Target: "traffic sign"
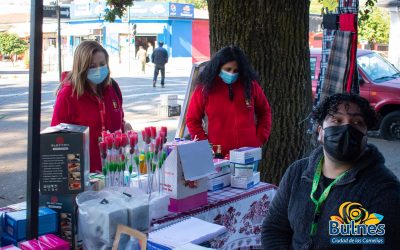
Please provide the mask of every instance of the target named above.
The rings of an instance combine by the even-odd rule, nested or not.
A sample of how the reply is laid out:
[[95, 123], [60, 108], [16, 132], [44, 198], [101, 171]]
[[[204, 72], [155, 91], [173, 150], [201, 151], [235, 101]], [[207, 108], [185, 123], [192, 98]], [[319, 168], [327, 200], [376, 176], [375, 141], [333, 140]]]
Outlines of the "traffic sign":
[[[44, 6], [43, 7], [43, 17], [46, 18], [57, 18], [57, 6], [51, 5], [46, 5]], [[60, 18], [69, 19], [70, 17], [70, 7], [64, 6], [60, 6]]]
[[69, 19], [70, 17], [70, 7], [64, 6], [60, 6], [60, 18]]

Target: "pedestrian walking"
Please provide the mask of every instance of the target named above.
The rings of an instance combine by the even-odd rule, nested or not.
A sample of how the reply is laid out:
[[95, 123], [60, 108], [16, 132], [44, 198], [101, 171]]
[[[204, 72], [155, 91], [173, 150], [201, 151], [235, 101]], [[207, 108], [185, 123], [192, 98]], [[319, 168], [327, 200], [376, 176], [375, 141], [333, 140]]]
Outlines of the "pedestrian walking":
[[150, 62], [151, 60], [154, 49], [154, 48], [151, 42], [148, 42], [147, 53], [147, 58], [148, 58], [147, 62]]
[[159, 42], [158, 43], [159, 47], [154, 50], [151, 57], [153, 64], [154, 62], [155, 67], [154, 72], [153, 83], [153, 87], [156, 87], [157, 78], [160, 70], [161, 72], [161, 87], [164, 87], [165, 83], [165, 65], [168, 61], [168, 54], [167, 50], [163, 48], [163, 42], [161, 41]]
[[145, 74], [145, 70], [147, 54], [146, 50], [144, 50], [143, 46], [139, 46], [138, 53], [137, 51], [136, 59], [139, 60], [141, 68], [141, 72], [144, 74]]

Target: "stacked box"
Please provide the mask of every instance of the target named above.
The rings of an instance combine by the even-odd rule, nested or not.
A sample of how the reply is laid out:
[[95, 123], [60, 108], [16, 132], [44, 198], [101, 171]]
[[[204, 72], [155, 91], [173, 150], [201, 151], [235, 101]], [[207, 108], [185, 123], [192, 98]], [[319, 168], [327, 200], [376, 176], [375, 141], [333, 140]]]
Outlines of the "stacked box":
[[34, 240], [25, 241], [20, 243], [19, 246], [22, 250], [53, 250], [55, 249], [51, 247], [46, 244], [46, 243], [38, 241], [39, 240], [32, 239]]
[[260, 172], [253, 172], [253, 176], [251, 177], [240, 177], [233, 175], [231, 177], [231, 187], [235, 188], [244, 189], [248, 189], [253, 187], [256, 185], [260, 182]]
[[214, 167], [214, 172], [208, 176], [208, 180], [219, 177], [226, 174], [231, 173], [230, 164], [228, 160], [218, 159], [213, 159]]
[[0, 250], [20, 250], [20, 248], [19, 248], [14, 245], [6, 245], [8, 246], [0, 247]]
[[41, 145], [40, 156], [41, 160], [40, 167], [40, 190], [42, 194], [77, 194], [84, 191], [89, 182], [89, 127], [66, 124], [60, 124], [56, 126], [47, 128], [41, 132]]
[[231, 182], [231, 176], [229, 173], [224, 175], [211, 179], [208, 180], [208, 190], [211, 191], [216, 191], [224, 188], [230, 186]]
[[160, 105], [159, 108], [159, 116], [164, 117], [168, 117], [179, 116], [181, 112], [181, 105], [171, 105], [163, 106], [165, 105]]
[[69, 242], [65, 241], [58, 237], [52, 234], [45, 234], [47, 235], [40, 236], [38, 239], [39, 241], [44, 243], [50, 247], [50, 249], [59, 250], [68, 250], [70, 249], [70, 245]]
[[[10, 236], [17, 241], [25, 239], [26, 235], [26, 210], [22, 210], [20, 211], [7, 213], [5, 217], [5, 227], [8, 234]], [[44, 207], [39, 208], [39, 225], [38, 234], [41, 235], [49, 233], [57, 233], [58, 229], [58, 218], [57, 214], [54, 210]]]
[[177, 100], [178, 102], [178, 95], [174, 94], [161, 94], [160, 97], [160, 105], [163, 106], [176, 106], [178, 105]]
[[234, 164], [234, 171], [233, 175], [237, 176], [238, 177], [242, 177], [251, 178], [253, 177], [254, 167], [254, 163], [250, 163], [252, 164]]
[[249, 147], [241, 147], [243, 148], [235, 149], [230, 151], [230, 161], [233, 163], [246, 164], [261, 160], [262, 156], [262, 150], [261, 148]]
[[6, 233], [2, 235], [1, 239], [1, 243], [0, 245], [3, 246], [8, 246], [13, 245], [11, 246], [16, 246], [18, 245], [18, 241], [13, 238]]
[[61, 238], [69, 242], [71, 249], [75, 250], [82, 249], [82, 242], [78, 236], [78, 219], [76, 199], [76, 195], [46, 195], [40, 194], [40, 205], [45, 206], [52, 209], [58, 213], [59, 219], [59, 224], [57, 225], [59, 229], [59, 234]]

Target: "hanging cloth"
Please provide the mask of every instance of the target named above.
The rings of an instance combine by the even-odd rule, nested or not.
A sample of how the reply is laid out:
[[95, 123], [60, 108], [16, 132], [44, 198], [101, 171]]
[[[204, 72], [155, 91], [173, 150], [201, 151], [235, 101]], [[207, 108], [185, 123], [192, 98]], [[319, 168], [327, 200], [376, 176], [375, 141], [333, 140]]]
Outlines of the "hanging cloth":
[[351, 32], [337, 31], [336, 34], [329, 57], [328, 64], [326, 71], [324, 85], [323, 83], [321, 94], [321, 102], [326, 97], [336, 93], [342, 93], [344, 89], [343, 87], [345, 82], [347, 82], [345, 76], [348, 69], [349, 62], [350, 58], [351, 40]]

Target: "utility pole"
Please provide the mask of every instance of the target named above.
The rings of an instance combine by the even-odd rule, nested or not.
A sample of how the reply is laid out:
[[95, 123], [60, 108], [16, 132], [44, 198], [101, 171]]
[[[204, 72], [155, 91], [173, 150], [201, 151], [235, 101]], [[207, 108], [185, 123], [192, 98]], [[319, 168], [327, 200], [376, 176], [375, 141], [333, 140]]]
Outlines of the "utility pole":
[[39, 181], [40, 171], [40, 131], [41, 109], [41, 89], [42, 81], [41, 77], [42, 71], [42, 50], [43, 46], [42, 42], [43, 6], [43, 0], [31, 0], [30, 27], [30, 51], [29, 84], [29, 93], [28, 126], [28, 143], [27, 147], [28, 151], [27, 158], [27, 208], [26, 239], [32, 239], [37, 238], [38, 234]]
[[131, 71], [131, 37], [130, 20], [130, 6], [128, 6], [128, 67], [130, 73]]
[[57, 39], [58, 57], [58, 65], [59, 81], [61, 81], [62, 66], [61, 61], [61, 34], [60, 30], [61, 26], [60, 21], [60, 11], [59, 0], [57, 0], [56, 4], [57, 4], [56, 8], [57, 18]]

